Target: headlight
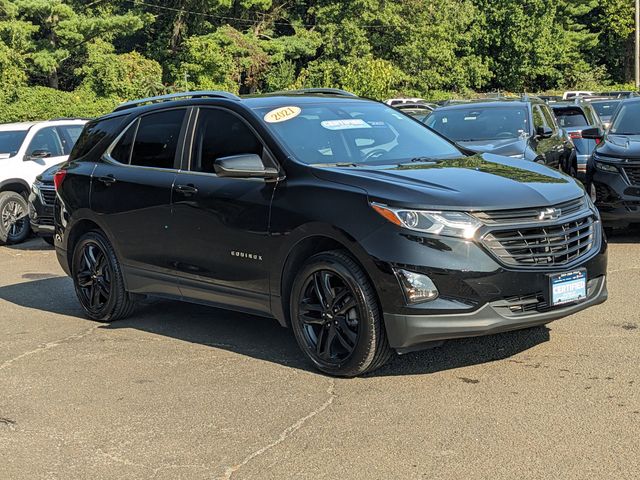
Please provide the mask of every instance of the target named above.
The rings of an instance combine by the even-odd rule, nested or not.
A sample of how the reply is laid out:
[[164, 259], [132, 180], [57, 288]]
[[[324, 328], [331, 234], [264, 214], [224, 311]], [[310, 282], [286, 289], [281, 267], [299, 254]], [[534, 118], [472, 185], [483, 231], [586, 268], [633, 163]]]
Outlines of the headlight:
[[32, 191], [35, 195], [40, 196], [40, 190], [38, 182], [36, 182], [32, 184]]
[[476, 232], [482, 225], [482, 223], [465, 212], [413, 210], [394, 208], [381, 204], [373, 203], [371, 205], [374, 210], [387, 220], [397, 225], [411, 230], [439, 235], [456, 237], [465, 239], [469, 239], [473, 238]]
[[596, 169], [603, 171], [617, 173], [619, 169], [615, 166], [607, 163], [603, 163], [599, 161], [595, 162]]

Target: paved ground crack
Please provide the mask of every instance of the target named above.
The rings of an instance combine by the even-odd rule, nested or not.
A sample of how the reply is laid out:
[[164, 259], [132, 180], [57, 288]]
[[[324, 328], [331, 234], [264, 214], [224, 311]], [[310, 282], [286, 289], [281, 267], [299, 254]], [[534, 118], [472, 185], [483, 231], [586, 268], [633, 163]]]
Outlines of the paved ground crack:
[[282, 443], [289, 437], [302, 427], [305, 423], [325, 410], [333, 403], [336, 397], [335, 390], [335, 380], [332, 380], [327, 390], [328, 398], [317, 408], [305, 416], [299, 419], [282, 431], [277, 439], [250, 454], [240, 463], [230, 467], [226, 468], [224, 475], [219, 479], [228, 480], [240, 469], [256, 458]]
[[0, 370], [7, 368], [20, 359], [40, 353], [56, 347], [70, 341], [82, 338], [89, 334], [101, 326], [101, 324], [97, 324], [85, 330], [68, 336], [61, 339], [46, 343], [41, 345], [37, 348], [23, 353], [0, 364]]

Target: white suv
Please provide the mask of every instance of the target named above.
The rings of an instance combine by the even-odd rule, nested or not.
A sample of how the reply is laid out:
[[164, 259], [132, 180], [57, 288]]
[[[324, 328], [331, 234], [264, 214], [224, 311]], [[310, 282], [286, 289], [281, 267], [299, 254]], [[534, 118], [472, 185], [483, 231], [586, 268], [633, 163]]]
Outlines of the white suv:
[[67, 119], [61, 120], [4, 124], [0, 124], [0, 244], [12, 244], [21, 242], [27, 238], [30, 228], [27, 199], [35, 178], [47, 168], [65, 161], [84, 127], [86, 120]]

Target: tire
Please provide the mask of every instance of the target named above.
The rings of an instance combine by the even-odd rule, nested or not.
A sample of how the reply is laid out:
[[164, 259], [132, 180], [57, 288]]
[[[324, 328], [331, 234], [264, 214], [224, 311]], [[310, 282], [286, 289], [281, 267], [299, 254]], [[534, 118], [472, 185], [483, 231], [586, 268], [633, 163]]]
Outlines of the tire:
[[46, 237], [41, 237], [45, 242], [51, 246], [54, 246], [54, 237], [50, 236], [44, 236]]
[[8, 245], [20, 243], [27, 239], [30, 233], [30, 224], [28, 212], [28, 205], [26, 199], [18, 193], [10, 191], [0, 193], [0, 245]]
[[97, 231], [90, 231], [81, 237], [74, 247], [71, 265], [72, 269], [72, 276], [77, 296], [87, 316], [92, 319], [103, 322], [109, 322], [125, 318], [131, 314], [134, 308], [134, 303], [130, 294], [126, 291], [121, 267], [113, 248], [104, 235]]
[[386, 363], [394, 354], [388, 343], [375, 291], [362, 268], [345, 251], [335, 250], [314, 255], [302, 266], [293, 283], [290, 302], [291, 325], [299, 347], [319, 370], [334, 376], [352, 377], [373, 371]]

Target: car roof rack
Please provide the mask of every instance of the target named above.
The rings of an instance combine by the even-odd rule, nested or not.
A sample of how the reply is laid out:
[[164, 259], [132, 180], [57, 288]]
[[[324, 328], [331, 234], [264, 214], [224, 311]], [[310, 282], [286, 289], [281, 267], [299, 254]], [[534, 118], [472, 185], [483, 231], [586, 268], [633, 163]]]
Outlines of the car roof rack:
[[302, 88], [304, 89], [289, 90], [273, 92], [273, 94], [295, 94], [299, 95], [310, 94], [333, 95], [352, 97], [358, 97], [358, 95], [348, 91], [340, 89], [334, 88]]
[[113, 110], [115, 112], [137, 107], [147, 103], [158, 103], [168, 101], [191, 98], [223, 98], [237, 101], [241, 99], [236, 95], [228, 92], [220, 91], [193, 91], [189, 92], [182, 92], [157, 96], [134, 100], [120, 104]]

